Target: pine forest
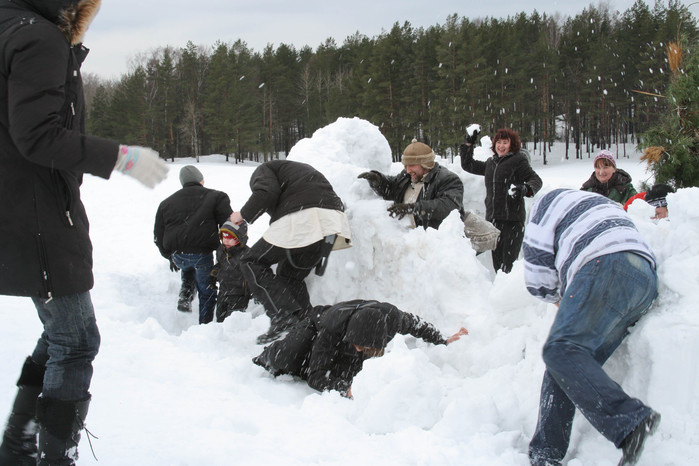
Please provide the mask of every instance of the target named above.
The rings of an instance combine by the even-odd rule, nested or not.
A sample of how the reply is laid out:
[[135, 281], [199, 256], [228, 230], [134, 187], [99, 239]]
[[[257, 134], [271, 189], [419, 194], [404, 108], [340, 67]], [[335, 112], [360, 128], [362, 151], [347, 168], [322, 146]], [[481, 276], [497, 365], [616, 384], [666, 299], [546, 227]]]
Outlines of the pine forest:
[[[567, 158], [582, 158], [599, 149], [616, 145], [620, 158], [640, 144], [642, 134], [659, 125], [663, 116], [674, 109], [667, 92], [673, 82], [698, 73], [688, 73], [687, 66], [698, 67], [697, 24], [687, 7], [673, 0], [650, 7], [640, 0], [624, 12], [611, 11], [603, 5], [589, 7], [572, 18], [522, 13], [504, 18], [469, 19], [452, 15], [442, 24], [420, 29], [396, 22], [391, 29], [372, 39], [357, 32], [338, 46], [333, 38], [316, 48], [268, 45], [261, 53], [251, 50], [242, 40], [205, 45], [188, 44], [183, 48], [164, 47], [141, 54], [118, 80], [108, 82], [94, 75], [84, 75], [90, 133], [127, 143], [152, 147], [168, 158], [225, 154], [233, 160], [264, 161], [287, 153], [295, 143], [341, 117], [360, 117], [378, 126], [390, 144], [395, 161], [413, 137], [430, 145], [436, 153], [448, 157], [457, 154], [467, 126], [479, 122], [487, 135], [502, 127], [511, 127], [545, 159], [553, 141], [565, 142]], [[693, 82], [688, 90], [695, 120], [699, 83]], [[696, 159], [697, 128], [690, 137]]]

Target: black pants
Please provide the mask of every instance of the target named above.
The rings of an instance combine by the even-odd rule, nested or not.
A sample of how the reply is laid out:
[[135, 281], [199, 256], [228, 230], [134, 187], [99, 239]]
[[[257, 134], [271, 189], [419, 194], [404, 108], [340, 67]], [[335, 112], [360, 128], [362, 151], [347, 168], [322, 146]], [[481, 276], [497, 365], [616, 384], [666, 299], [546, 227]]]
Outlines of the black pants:
[[222, 322], [235, 311], [245, 311], [249, 303], [249, 296], [238, 294], [227, 294], [219, 290], [217, 298], [216, 312], [215, 313], [217, 322]]
[[275, 376], [284, 374], [288, 374], [300, 377], [305, 380], [307, 380], [310, 357], [315, 339], [317, 334], [317, 330], [310, 319], [306, 318], [295, 324], [285, 337], [265, 347], [262, 353], [255, 359], [257, 364], [262, 366]]
[[[292, 323], [303, 319], [311, 309], [309, 294], [304, 280], [318, 263], [321, 259], [323, 240], [301, 248], [285, 249], [272, 245], [261, 238], [247, 251], [240, 257], [241, 263], [241, 270], [256, 301], [262, 303], [273, 326], [278, 325], [287, 326]], [[277, 263], [276, 274], [270, 267]]]
[[510, 221], [492, 220], [493, 225], [501, 231], [495, 248], [492, 252], [492, 260], [495, 271], [500, 270], [508, 274], [512, 269], [513, 263], [518, 257], [523, 242], [524, 234], [524, 223], [516, 221]]

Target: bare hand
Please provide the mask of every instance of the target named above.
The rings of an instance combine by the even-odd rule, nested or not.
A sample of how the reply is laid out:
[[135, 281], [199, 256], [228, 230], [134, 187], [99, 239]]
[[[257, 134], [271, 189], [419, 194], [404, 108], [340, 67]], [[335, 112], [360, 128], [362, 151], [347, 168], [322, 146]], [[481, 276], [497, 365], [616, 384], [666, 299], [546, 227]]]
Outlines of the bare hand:
[[230, 220], [233, 224], [237, 225], [241, 224], [244, 220], [240, 212], [233, 212], [230, 216]]
[[464, 335], [468, 335], [468, 331], [466, 328], [462, 327], [463, 328], [460, 328], [458, 332], [451, 336], [447, 339], [447, 344], [451, 343], [460, 339], [460, 337]]

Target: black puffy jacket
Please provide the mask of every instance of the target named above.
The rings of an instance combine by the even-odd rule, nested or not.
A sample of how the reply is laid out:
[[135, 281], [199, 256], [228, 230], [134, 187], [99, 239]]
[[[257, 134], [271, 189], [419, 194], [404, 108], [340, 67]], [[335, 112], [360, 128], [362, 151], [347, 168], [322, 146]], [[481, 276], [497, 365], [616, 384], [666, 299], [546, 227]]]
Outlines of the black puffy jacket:
[[243, 277], [240, 267], [240, 255], [250, 249], [248, 246], [238, 245], [228, 248], [222, 245], [216, 250], [216, 263], [213, 268], [211, 274], [220, 283], [219, 294], [238, 296], [250, 297], [251, 293]]
[[509, 153], [501, 157], [495, 154], [484, 162], [473, 159], [474, 146], [462, 144], [460, 150], [462, 168], [467, 172], [485, 177], [486, 196], [485, 200], [486, 214], [486, 219], [491, 222], [495, 220], [525, 222], [526, 218], [526, 211], [523, 197], [515, 197], [508, 195], [511, 184], [518, 185], [525, 184], [530, 188], [527, 197], [533, 196], [542, 188], [542, 180], [531, 167], [528, 157], [523, 149], [515, 154]]
[[351, 342], [345, 340], [348, 320], [361, 309], [371, 308], [386, 321], [386, 333], [384, 341], [388, 342], [398, 333], [405, 335], [409, 334], [433, 344], [446, 344], [446, 340], [433, 325], [414, 315], [402, 311], [390, 303], [362, 300], [352, 300], [329, 306], [316, 306], [311, 317], [318, 332], [313, 344], [309, 361], [307, 383], [316, 390], [337, 390], [345, 395], [351, 386], [353, 378], [362, 370], [364, 355], [356, 350]]
[[[463, 218], [463, 197], [464, 191], [463, 184], [456, 174], [436, 163], [434, 167], [425, 177], [423, 187], [415, 204], [414, 218], [417, 226], [437, 228], [452, 210], [457, 210]], [[404, 170], [395, 176], [387, 176], [375, 171], [373, 172], [380, 175], [380, 183], [376, 186], [372, 186], [375, 192], [387, 200], [391, 200], [397, 203], [403, 203], [405, 191], [411, 186], [411, 176]]]
[[[39, 297], [64, 296], [86, 291], [93, 287], [92, 252], [87, 215], [80, 199], [80, 188], [84, 172], [108, 179], [115, 165], [119, 146], [117, 142], [84, 135], [84, 101], [80, 67], [88, 51], [79, 42], [100, 2], [96, 0], [67, 1], [1, 0], [0, 5], [0, 294]], [[60, 11], [74, 5], [76, 14], [59, 20]]]
[[343, 203], [323, 174], [308, 164], [285, 160], [274, 160], [262, 164], [255, 169], [250, 179], [251, 196], [241, 209], [241, 215], [248, 223], [252, 223], [260, 216], [266, 212], [271, 216], [270, 223], [286, 215], [307, 208], [316, 207], [334, 210], [344, 211]]
[[232, 212], [228, 195], [223, 192], [207, 188], [196, 182], [184, 184], [184, 187], [162, 201], [156, 213], [154, 229], [154, 240], [164, 258], [169, 258], [174, 252], [195, 253], [210, 253], [219, 247], [218, 229], [229, 217]]

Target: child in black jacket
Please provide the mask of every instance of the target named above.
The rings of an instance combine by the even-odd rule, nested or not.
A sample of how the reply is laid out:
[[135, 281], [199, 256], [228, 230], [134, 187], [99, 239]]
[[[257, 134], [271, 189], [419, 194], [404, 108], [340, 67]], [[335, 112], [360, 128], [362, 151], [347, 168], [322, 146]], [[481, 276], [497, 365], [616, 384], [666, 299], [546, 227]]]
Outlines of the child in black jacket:
[[212, 279], [219, 283], [219, 287], [216, 311], [216, 321], [221, 322], [235, 311], [245, 311], [252, 295], [240, 269], [240, 255], [250, 249], [247, 245], [247, 222], [236, 225], [227, 220], [218, 231], [222, 243], [216, 252], [216, 262], [211, 273]]

